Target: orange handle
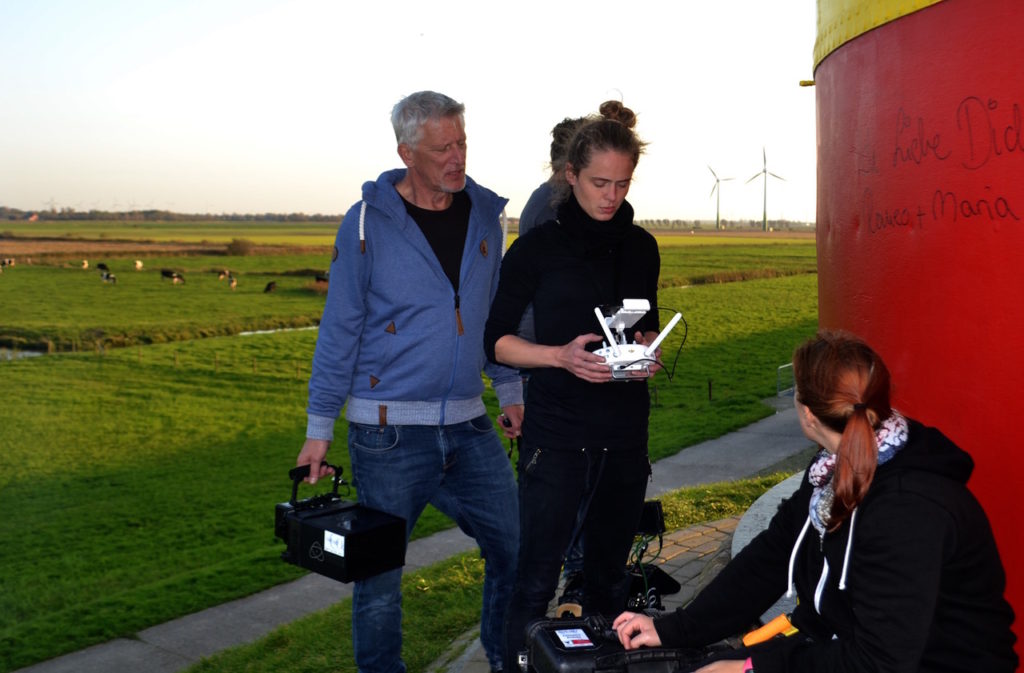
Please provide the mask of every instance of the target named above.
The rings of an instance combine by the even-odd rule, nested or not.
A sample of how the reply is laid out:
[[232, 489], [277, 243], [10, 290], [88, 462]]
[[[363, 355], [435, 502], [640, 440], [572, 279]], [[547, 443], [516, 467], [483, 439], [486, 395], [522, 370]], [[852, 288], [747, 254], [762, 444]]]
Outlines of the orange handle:
[[742, 640], [744, 647], [763, 642], [779, 634], [788, 635], [795, 631], [787, 615], [783, 613], [777, 616], [765, 625], [746, 634]]

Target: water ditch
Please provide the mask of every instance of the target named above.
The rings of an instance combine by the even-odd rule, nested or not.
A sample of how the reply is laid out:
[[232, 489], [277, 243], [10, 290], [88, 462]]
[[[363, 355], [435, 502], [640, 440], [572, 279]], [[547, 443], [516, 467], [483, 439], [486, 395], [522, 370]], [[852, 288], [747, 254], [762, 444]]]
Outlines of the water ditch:
[[[49, 354], [44, 351], [26, 350], [19, 350], [2, 347], [0, 347], [0, 361], [9, 361], [41, 356]], [[279, 328], [263, 330], [253, 330], [240, 332], [234, 335], [224, 335], [227, 336], [247, 336], [280, 333], [289, 332], [314, 330], [319, 329], [318, 325], [311, 326]]]

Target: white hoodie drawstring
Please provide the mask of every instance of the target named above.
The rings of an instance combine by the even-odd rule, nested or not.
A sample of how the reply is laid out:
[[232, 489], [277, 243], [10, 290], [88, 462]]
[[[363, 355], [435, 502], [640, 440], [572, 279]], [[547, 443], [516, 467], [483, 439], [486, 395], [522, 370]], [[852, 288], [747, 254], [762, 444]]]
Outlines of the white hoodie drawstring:
[[365, 221], [366, 203], [364, 199], [361, 205], [359, 220], [359, 228], [360, 250], [361, 253], [365, 253], [366, 246], [365, 245]]
[[501, 255], [504, 256], [507, 247], [508, 229], [508, 219], [506, 215], [506, 211], [503, 209], [500, 216], [500, 219], [502, 226]]
[[844, 556], [844, 561], [838, 589], [842, 591], [846, 589], [846, 580], [852, 546], [852, 540], [857, 509], [854, 509], [851, 514], [847, 545]]
[[[798, 537], [791, 553], [788, 571], [786, 598], [791, 598], [794, 594], [794, 585], [793, 580], [795, 561], [796, 555], [812, 520], [808, 517]], [[847, 546], [844, 555], [844, 562], [839, 584], [839, 590], [845, 591], [847, 587], [846, 582], [852, 549], [852, 540], [854, 531], [857, 509], [854, 509], [851, 515], [848, 536]]]
[[795, 588], [793, 580], [794, 572], [795, 560], [797, 553], [811, 523], [811, 519], [809, 515], [794, 545], [789, 562], [787, 584], [787, 590], [785, 595], [788, 599], [793, 597]]

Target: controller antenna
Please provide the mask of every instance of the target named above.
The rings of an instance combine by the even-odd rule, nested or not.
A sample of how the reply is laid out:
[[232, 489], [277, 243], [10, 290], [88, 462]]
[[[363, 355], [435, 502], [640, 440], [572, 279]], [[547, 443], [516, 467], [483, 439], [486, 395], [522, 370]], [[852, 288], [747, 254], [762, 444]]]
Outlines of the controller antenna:
[[663, 329], [652, 343], [648, 346], [646, 348], [643, 353], [645, 357], [651, 357], [655, 352], [657, 348], [663, 340], [679, 321], [682, 317], [681, 313], [677, 312], [670, 321], [667, 326]]
[[596, 316], [608, 341], [609, 346], [612, 350], [612, 354], [617, 358], [620, 354], [617, 343], [610, 330], [600, 307], [595, 307], [594, 310]]

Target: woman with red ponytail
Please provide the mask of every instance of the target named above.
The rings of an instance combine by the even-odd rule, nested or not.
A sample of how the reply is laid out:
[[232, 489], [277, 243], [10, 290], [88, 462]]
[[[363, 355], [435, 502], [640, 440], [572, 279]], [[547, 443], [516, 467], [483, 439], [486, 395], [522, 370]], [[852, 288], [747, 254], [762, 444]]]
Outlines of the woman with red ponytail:
[[823, 331], [794, 351], [795, 405], [803, 433], [820, 447], [796, 493], [782, 504], [766, 530], [752, 540], [689, 605], [657, 618], [625, 612], [613, 624], [625, 649], [643, 646], [700, 647], [743, 632], [784, 593], [799, 596], [790, 620], [798, 633], [716, 655], [699, 673], [875, 671], [1008, 673], [1017, 669], [1012, 609], [1004, 598], [1005, 574], [985, 512], [965, 486], [973, 468], [972, 458], [939, 431], [904, 416], [890, 406], [890, 375], [882, 359], [864, 342], [848, 333]]

